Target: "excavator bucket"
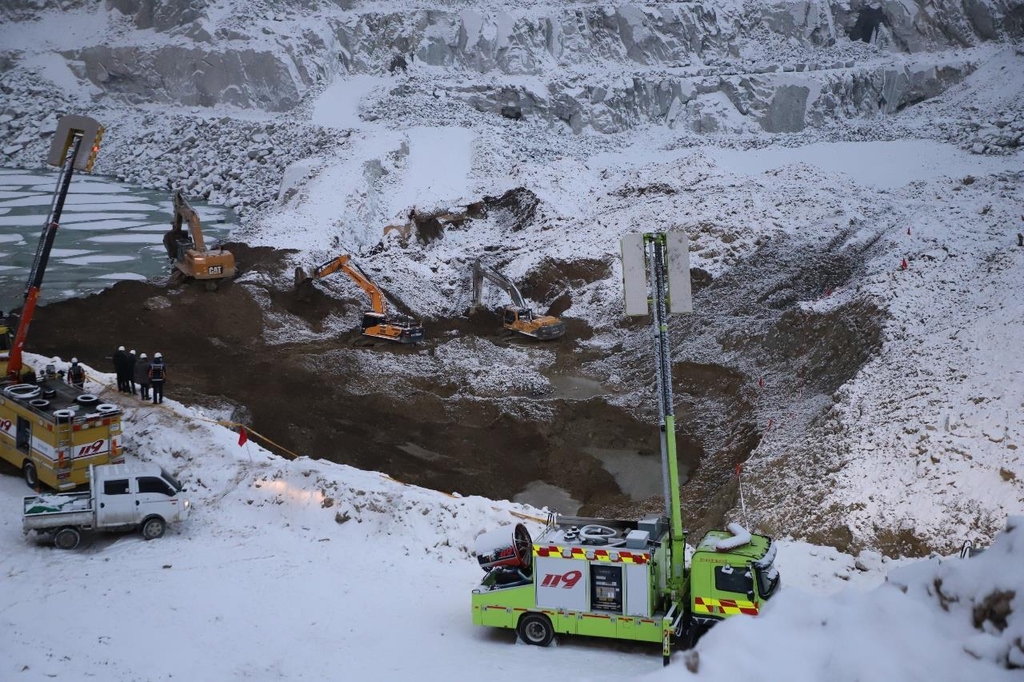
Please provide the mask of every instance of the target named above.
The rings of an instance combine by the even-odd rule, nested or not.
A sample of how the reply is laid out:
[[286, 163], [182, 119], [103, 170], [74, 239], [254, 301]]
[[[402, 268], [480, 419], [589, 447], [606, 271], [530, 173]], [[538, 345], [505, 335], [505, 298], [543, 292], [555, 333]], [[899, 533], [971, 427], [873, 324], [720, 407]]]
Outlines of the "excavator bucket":
[[311, 281], [311, 277], [305, 273], [304, 269], [300, 266], [295, 268], [294, 277], [294, 289], [298, 290]]

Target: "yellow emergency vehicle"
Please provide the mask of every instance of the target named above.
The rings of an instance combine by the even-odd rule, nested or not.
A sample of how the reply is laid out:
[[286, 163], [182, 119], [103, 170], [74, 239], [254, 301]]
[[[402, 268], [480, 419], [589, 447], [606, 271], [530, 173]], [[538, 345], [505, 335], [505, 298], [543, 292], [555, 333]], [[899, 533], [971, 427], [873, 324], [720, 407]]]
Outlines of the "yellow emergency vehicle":
[[42, 484], [58, 490], [68, 490], [88, 482], [89, 466], [124, 462], [120, 447], [122, 410], [119, 406], [101, 401], [99, 397], [67, 384], [49, 368], [36, 383], [17, 383], [4, 385], [0, 392], [0, 457], [19, 469], [28, 485], [35, 488]]

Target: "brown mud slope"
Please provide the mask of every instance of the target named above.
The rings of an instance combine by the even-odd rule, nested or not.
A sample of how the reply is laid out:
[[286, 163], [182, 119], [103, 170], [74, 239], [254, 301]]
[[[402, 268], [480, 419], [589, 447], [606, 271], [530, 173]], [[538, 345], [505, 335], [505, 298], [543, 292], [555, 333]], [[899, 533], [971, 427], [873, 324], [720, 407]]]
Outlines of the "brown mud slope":
[[[400, 356], [431, 350], [433, 340], [415, 349], [381, 342], [369, 348], [351, 348], [358, 331], [332, 341], [268, 346], [263, 340], [267, 312], [291, 312], [317, 332], [326, 316], [362, 310], [363, 300], [336, 300], [311, 287], [300, 301], [287, 278], [277, 290], [266, 290], [270, 310], [266, 312], [247, 287], [230, 281], [211, 293], [192, 283], [174, 291], [148, 283], [122, 282], [96, 295], [40, 307], [30, 333], [29, 350], [45, 355], [76, 356], [96, 368], [112, 371], [110, 357], [119, 344], [150, 354], [160, 350], [168, 362], [167, 396], [189, 403], [233, 408], [250, 427], [294, 452], [388, 473], [400, 480], [442, 490], [507, 499], [539, 480], [564, 488], [589, 511], [608, 504], [628, 504], [611, 475], [582, 449], [591, 446], [638, 450], [658, 456], [657, 430], [652, 424], [641, 423], [599, 397], [581, 400], [542, 398], [551, 416], [533, 422], [509, 416], [498, 401], [457, 392], [445, 377], [422, 379], [400, 395], [374, 377], [351, 374], [352, 361], [335, 373], [312, 370], [319, 355], [341, 349], [348, 353], [386, 353]], [[450, 333], [490, 337], [502, 343], [519, 343], [519, 337], [503, 339], [498, 317], [484, 310], [470, 318], [427, 322], [432, 339], [450, 338]], [[282, 277], [284, 253], [232, 243], [229, 247], [245, 267]], [[584, 324], [572, 320], [566, 338], [558, 342], [554, 372], [574, 373], [586, 358], [571, 340], [590, 334]], [[369, 395], [354, 395], [344, 387], [353, 385]]]

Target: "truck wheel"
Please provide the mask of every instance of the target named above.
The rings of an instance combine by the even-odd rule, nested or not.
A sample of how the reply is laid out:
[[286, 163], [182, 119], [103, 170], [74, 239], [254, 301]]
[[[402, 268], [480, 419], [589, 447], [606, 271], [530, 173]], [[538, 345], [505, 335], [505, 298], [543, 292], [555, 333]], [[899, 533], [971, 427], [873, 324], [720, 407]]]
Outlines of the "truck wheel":
[[163, 519], [159, 517], [150, 517], [143, 522], [141, 530], [142, 535], [145, 540], [150, 540], [162, 537], [165, 531], [166, 525]]
[[547, 616], [542, 614], [528, 613], [521, 617], [517, 630], [519, 636], [526, 644], [541, 646], [548, 646], [554, 638], [554, 631], [551, 623]]
[[24, 480], [29, 487], [35, 489], [39, 484], [38, 474], [35, 465], [31, 462], [26, 462], [23, 466], [22, 472]]
[[80, 539], [80, 533], [74, 528], [66, 527], [61, 529], [54, 535], [54, 543], [57, 548], [64, 550], [69, 550], [74, 549], [79, 545]]

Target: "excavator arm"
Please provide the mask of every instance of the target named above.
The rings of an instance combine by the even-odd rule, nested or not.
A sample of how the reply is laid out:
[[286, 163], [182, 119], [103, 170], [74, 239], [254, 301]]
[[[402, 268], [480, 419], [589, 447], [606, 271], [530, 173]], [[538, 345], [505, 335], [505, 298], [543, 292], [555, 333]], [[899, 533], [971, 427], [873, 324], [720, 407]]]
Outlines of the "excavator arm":
[[474, 306], [479, 306], [481, 302], [483, 289], [483, 280], [486, 279], [507, 292], [513, 305], [517, 308], [523, 309], [527, 308], [525, 301], [515, 284], [496, 271], [482, 265], [478, 259], [473, 264], [473, 296]]
[[346, 254], [324, 263], [317, 267], [309, 277], [315, 279], [326, 277], [336, 272], [341, 269], [351, 260], [351, 256]]
[[386, 315], [386, 303], [381, 291], [352, 261], [350, 255], [344, 254], [321, 264], [307, 275], [301, 267], [297, 267], [295, 273], [295, 288], [299, 290], [313, 280], [329, 276], [340, 270], [356, 283], [369, 297], [372, 311], [381, 315]]
[[376, 313], [382, 315], [386, 315], [387, 313], [385, 300], [381, 291], [355, 264], [347, 260], [338, 267], [347, 275], [367, 294], [370, 299], [371, 309]]
[[173, 232], [180, 232], [184, 221], [188, 223], [190, 236], [196, 250], [201, 252], [205, 251], [205, 243], [198, 214], [191, 206], [183, 196], [181, 191], [177, 190], [174, 195], [173, 200], [174, 215]]

